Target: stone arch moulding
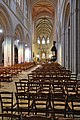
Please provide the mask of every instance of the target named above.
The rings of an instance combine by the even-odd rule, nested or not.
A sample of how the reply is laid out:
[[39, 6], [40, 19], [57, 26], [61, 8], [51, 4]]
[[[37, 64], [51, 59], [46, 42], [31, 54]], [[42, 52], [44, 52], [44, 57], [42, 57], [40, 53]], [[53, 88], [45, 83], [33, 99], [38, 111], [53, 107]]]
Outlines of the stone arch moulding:
[[[67, 16], [67, 18], [69, 18], [70, 15], [68, 12], [70, 12], [70, 9], [68, 9], [68, 6], [70, 8], [70, 1], [69, 0], [68, 1], [64, 3], [63, 13], [62, 13], [63, 18], [62, 18], [62, 29], [63, 28], [66, 21], [68, 21], [68, 19], [66, 19], [66, 16]], [[68, 16], [67, 15], [68, 15]], [[67, 24], [66, 24], [67, 25]], [[67, 26], [66, 26], [67, 27]]]
[[70, 35], [69, 28], [70, 30], [69, 26], [70, 28], [69, 24], [70, 14], [70, 2], [69, 1], [65, 3], [64, 7], [64, 11], [62, 12], [64, 12], [63, 17], [63, 21], [64, 35], [64, 66], [68, 69], [70, 69], [70, 62], [71, 60], [70, 58], [71, 54], [70, 56], [71, 52], [70, 54], [71, 49], [70, 40]]
[[[45, 1], [55, 6], [56, 5], [55, 1], [51, 0], [53, 1], [49, 0], [47, 0]], [[33, 1], [32, 2], [33, 6], [38, 2], [43, 2], [43, 0], [36, 0], [38, 1], [35, 0]]]
[[11, 18], [7, 10], [4, 5], [3, 6], [0, 2], [0, 21], [3, 25], [4, 30], [4, 34], [9, 35], [11, 35], [13, 32], [13, 26]]
[[15, 29], [15, 35], [16, 39], [20, 39], [19, 40], [24, 42], [24, 32], [22, 26], [19, 24], [18, 24]]
[[12, 58], [13, 60], [12, 51], [13, 53], [12, 48], [12, 40], [11, 40], [13, 36], [14, 31], [13, 33], [14, 30], [13, 29], [13, 25], [10, 14], [9, 13], [7, 8], [6, 10], [6, 7], [0, 3], [0, 24], [3, 30], [2, 34], [0, 34], [0, 47], [2, 50], [1, 56], [0, 57], [2, 62], [4, 66], [7, 66], [12, 64]]
[[[20, 63], [24, 62], [24, 32], [22, 26], [19, 24], [17, 24], [15, 28], [15, 37], [14, 41], [17, 48], [18, 48], [17, 52], [17, 62]], [[14, 57], [15, 57], [16, 53], [14, 53]]]
[[29, 48], [30, 44], [30, 38], [28, 32], [26, 35], [26, 42]]

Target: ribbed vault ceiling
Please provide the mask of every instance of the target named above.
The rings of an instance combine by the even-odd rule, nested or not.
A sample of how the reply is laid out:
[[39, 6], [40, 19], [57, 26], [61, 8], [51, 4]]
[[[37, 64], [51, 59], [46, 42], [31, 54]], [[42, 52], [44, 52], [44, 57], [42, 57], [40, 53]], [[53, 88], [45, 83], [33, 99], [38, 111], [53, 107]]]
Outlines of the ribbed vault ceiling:
[[53, 31], [53, 26], [55, 14], [54, 1], [56, 0], [53, 0], [53, 3], [52, 0], [34, 0], [34, 3], [33, 0], [32, 1], [32, 16], [33, 20], [35, 23], [36, 35], [39, 36], [46, 36], [44, 35], [49, 36], [50, 36], [50, 35]]

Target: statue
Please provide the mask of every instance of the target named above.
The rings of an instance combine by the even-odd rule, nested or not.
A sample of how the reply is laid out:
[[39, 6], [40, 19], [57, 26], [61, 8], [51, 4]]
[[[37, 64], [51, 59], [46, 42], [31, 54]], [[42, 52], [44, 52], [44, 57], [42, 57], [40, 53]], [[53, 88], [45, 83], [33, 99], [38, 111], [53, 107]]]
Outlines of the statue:
[[57, 59], [57, 50], [55, 45], [56, 41], [53, 41], [53, 47], [51, 48], [52, 54], [51, 61], [55, 62]]

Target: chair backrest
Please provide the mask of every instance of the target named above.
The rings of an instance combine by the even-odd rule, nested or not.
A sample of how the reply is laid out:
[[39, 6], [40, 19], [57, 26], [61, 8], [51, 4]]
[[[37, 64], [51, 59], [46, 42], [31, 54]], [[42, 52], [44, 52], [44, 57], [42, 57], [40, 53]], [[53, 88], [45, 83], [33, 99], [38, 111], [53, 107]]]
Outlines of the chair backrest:
[[68, 118], [59, 118], [56, 120], [76, 120], [78, 119]]
[[51, 120], [51, 118], [50, 117], [46, 117], [42, 116], [32, 115], [33, 116], [25, 117], [24, 116], [23, 120]]
[[80, 120], [80, 94], [75, 94], [70, 96], [71, 100], [71, 104], [72, 102], [71, 106], [72, 104], [72, 112], [73, 118], [79, 118]]
[[[6, 118], [10, 119], [9, 118], [17, 120], [21, 120], [21, 116], [17, 114], [5, 113], [0, 113], [0, 118]], [[5, 119], [5, 120], [6, 120], [7, 119]]]
[[49, 95], [50, 94], [44, 93], [35, 93], [34, 96], [34, 111], [36, 115], [38, 115], [47, 116], [47, 115], [49, 111], [48, 112], [49, 108], [48, 110], [49, 106], [49, 97], [48, 99]]
[[21, 92], [19, 93], [15, 93], [16, 97], [17, 104], [18, 112], [19, 113], [25, 113], [25, 111], [27, 115], [27, 112], [29, 116], [29, 107], [32, 107], [30, 106], [31, 104], [30, 97], [30, 93]]
[[12, 114], [13, 110], [13, 92], [0, 92], [1, 104], [2, 113], [4, 113], [4, 111], [11, 112]]
[[19, 79], [19, 82], [28, 82], [28, 79], [26, 78], [22, 79]]
[[66, 95], [62, 93], [54, 93], [52, 96], [53, 109], [54, 115], [54, 120], [57, 116], [57, 119], [59, 117], [63, 117], [61, 116], [66, 117]]
[[15, 82], [16, 88], [17, 93], [22, 92], [27, 92], [28, 89], [27, 82]]

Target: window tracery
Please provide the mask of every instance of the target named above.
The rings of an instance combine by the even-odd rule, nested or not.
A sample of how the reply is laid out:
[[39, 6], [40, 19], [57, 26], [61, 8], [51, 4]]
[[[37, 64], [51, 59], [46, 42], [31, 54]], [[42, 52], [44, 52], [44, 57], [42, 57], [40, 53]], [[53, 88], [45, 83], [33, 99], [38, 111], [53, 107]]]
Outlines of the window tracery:
[[38, 36], [38, 44], [40, 44], [40, 38]]
[[42, 41], [43, 46], [45, 43], [45, 38], [43, 36]]

